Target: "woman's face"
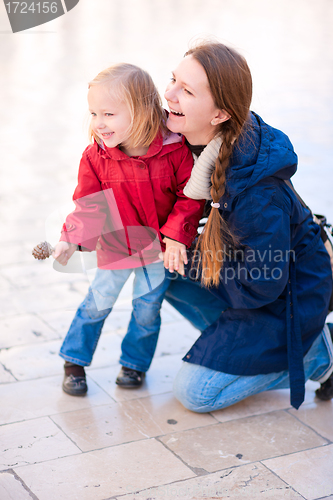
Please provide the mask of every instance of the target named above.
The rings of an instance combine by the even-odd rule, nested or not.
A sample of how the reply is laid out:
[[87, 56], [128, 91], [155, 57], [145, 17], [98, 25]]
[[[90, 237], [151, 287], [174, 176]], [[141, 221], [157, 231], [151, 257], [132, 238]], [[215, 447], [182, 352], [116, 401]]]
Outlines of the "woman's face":
[[170, 131], [183, 134], [192, 145], [205, 145], [213, 138], [217, 131], [217, 125], [231, 117], [226, 111], [216, 108], [209, 86], [208, 80], [205, 71], [199, 62], [190, 55], [185, 57], [174, 71], [171, 81], [167, 87], [165, 94], [165, 98], [168, 104], [170, 112], [167, 122], [167, 126]]

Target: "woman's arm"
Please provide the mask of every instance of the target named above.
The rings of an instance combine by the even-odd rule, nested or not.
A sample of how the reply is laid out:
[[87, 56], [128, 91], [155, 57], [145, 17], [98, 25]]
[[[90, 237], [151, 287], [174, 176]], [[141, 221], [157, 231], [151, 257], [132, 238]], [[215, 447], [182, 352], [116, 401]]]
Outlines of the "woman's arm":
[[272, 199], [267, 192], [264, 197], [259, 188], [239, 197], [234, 208], [229, 217], [229, 228], [238, 235], [241, 243], [241, 249], [229, 258], [224, 256], [223, 268], [220, 273], [220, 283], [218, 289], [211, 290], [226, 301], [230, 308], [245, 309], [259, 308], [275, 301], [281, 294], [285, 288], [289, 277], [289, 261], [295, 257], [294, 251], [290, 247], [290, 217], [288, 213], [272, 203]]

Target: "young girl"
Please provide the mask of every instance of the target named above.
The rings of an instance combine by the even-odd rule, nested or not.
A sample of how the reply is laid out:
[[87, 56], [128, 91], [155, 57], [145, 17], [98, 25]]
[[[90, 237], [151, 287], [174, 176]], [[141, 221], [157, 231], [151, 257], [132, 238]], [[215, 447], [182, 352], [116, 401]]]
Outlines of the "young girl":
[[140, 386], [154, 354], [160, 326], [160, 307], [170, 280], [166, 279], [163, 264], [158, 258], [159, 251], [165, 250], [164, 266], [171, 271], [175, 269], [182, 273], [186, 257], [186, 249], [195, 237], [204, 202], [188, 199], [183, 193], [183, 188], [189, 179], [193, 163], [192, 156], [180, 135], [168, 133], [165, 124], [166, 117], [156, 88], [150, 76], [140, 68], [129, 64], [117, 64], [101, 72], [89, 85], [88, 102], [91, 115], [90, 136], [93, 141], [84, 151], [79, 170], [77, 187], [73, 197], [76, 208], [66, 219], [60, 240], [52, 256], [64, 266], [76, 249], [97, 250], [98, 269], [87, 295], [77, 311], [60, 351], [60, 356], [65, 359], [65, 375], [62, 388], [70, 395], [84, 395], [87, 391], [84, 367], [90, 365], [104, 323], [129, 275], [134, 271], [133, 310], [127, 333], [123, 340], [120, 361], [122, 368], [116, 380], [117, 385], [128, 388]]

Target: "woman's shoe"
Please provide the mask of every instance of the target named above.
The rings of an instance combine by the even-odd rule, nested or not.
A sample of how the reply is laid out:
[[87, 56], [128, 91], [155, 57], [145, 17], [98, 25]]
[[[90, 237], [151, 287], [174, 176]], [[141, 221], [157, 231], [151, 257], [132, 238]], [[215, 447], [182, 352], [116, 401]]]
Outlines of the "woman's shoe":
[[84, 367], [65, 361], [64, 367], [65, 373], [62, 388], [64, 392], [73, 396], [84, 396], [87, 392], [88, 389], [86, 381], [86, 377]]
[[321, 384], [320, 388], [315, 391], [317, 397], [322, 400], [327, 401], [333, 399], [333, 373], [332, 373], [328, 380]]
[[[327, 401], [331, 399], [333, 399], [333, 372], [328, 379], [322, 384], [321, 384], [320, 388], [315, 391], [317, 397], [322, 400]], [[332, 340], [333, 342], [333, 324], [331, 323], [326, 323], [329, 328]]]
[[144, 372], [139, 371], [129, 368], [122, 366], [122, 367], [118, 375], [116, 380], [116, 384], [124, 388], [136, 388], [141, 386], [142, 385], [145, 374]]

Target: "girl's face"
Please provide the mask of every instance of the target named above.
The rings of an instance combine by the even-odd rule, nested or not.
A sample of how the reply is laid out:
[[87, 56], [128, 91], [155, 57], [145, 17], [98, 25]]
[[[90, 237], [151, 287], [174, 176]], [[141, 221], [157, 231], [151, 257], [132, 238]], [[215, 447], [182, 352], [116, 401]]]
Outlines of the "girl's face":
[[103, 142], [106, 146], [112, 148], [121, 144], [126, 149], [131, 134], [132, 118], [127, 104], [118, 98], [112, 96], [109, 85], [101, 84], [91, 86], [88, 92], [88, 100], [89, 110], [91, 114], [91, 126], [93, 131]]
[[230, 118], [230, 116], [226, 111], [218, 109], [215, 104], [209, 87], [209, 83], [205, 71], [199, 62], [190, 55], [183, 59], [173, 73], [171, 81], [167, 87], [165, 94], [165, 98], [168, 104], [170, 112], [167, 122], [167, 127], [173, 132], [183, 134], [192, 145], [205, 145], [212, 139], [217, 132], [217, 125]]

